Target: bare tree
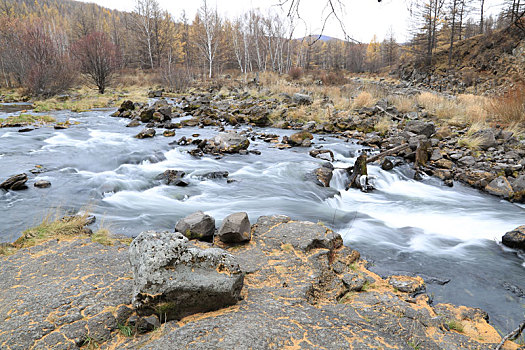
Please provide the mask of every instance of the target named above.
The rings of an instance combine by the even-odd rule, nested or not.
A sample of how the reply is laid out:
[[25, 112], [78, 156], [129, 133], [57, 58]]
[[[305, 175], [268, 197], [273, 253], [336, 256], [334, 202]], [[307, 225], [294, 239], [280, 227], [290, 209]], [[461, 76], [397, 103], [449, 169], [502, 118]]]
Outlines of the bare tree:
[[207, 0], [203, 0], [203, 3], [198, 12], [198, 16], [200, 20], [201, 29], [197, 39], [197, 46], [202, 53], [204, 55], [208, 65], [208, 77], [211, 78], [213, 74], [213, 66], [218, 50], [220, 40], [221, 22], [217, 9], [213, 10], [209, 8]]
[[89, 80], [97, 86], [99, 93], [104, 94], [105, 90], [113, 75], [116, 71], [119, 65], [119, 55], [116, 47], [107, 37], [104, 33], [97, 32], [93, 32], [82, 38], [73, 45], [72, 50], [73, 54], [78, 61], [81, 73], [85, 75]]

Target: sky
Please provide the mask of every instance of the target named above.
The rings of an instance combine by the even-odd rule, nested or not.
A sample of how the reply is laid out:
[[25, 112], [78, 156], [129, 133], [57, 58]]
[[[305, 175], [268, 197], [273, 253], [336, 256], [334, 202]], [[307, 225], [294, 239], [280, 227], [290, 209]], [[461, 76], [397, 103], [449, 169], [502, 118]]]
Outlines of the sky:
[[[345, 7], [340, 11], [346, 32], [348, 36], [361, 42], [369, 42], [376, 35], [379, 41], [386, 37], [390, 30], [392, 30], [398, 42], [405, 42], [409, 36], [410, 14], [408, 8], [409, 0], [384, 0], [380, 3], [376, 0], [341, 0]], [[273, 10], [286, 16], [292, 0], [288, 0], [282, 7], [279, 3], [287, 0], [208, 0], [209, 6], [216, 6], [221, 15], [234, 18], [253, 8], [259, 8], [263, 14]], [[329, 12], [325, 7], [326, 0], [300, 0], [299, 14], [301, 18], [294, 33], [294, 37], [301, 37], [311, 34], [320, 34], [323, 20]], [[168, 10], [177, 20], [184, 10], [191, 21], [202, 4], [202, 0], [181, 1], [177, 0], [157, 0], [162, 8]], [[80, 0], [84, 2], [94, 2], [102, 6], [123, 11], [133, 11], [135, 0]], [[344, 39], [345, 35], [338, 20], [333, 17], [327, 22], [323, 35]], [[497, 13], [503, 0], [486, 0], [486, 13]]]

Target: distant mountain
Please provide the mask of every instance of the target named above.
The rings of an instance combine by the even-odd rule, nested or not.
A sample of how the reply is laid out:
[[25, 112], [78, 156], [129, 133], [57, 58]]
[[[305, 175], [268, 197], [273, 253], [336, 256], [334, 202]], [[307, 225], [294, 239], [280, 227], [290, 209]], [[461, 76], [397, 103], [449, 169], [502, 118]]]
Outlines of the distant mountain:
[[320, 37], [317, 33], [317, 35], [312, 35], [306, 36], [302, 38], [298, 38], [298, 40], [314, 41], [315, 40], [321, 41], [325, 42], [335, 40], [340, 41], [341, 39], [336, 38], [329, 36], [324, 35], [320, 35]]

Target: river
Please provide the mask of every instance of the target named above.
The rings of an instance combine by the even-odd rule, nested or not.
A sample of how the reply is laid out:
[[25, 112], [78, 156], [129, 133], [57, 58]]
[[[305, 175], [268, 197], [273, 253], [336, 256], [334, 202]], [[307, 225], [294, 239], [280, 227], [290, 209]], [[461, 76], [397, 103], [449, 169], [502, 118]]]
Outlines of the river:
[[[134, 236], [145, 230], [172, 230], [179, 219], [197, 210], [203, 210], [216, 218], [218, 223], [231, 212], [246, 211], [253, 224], [260, 215], [285, 214], [295, 219], [322, 222], [340, 233], [347, 245], [360, 251], [370, 263], [370, 269], [384, 276], [391, 274], [420, 274], [427, 282], [427, 291], [436, 303], [445, 302], [482, 308], [490, 314], [490, 323], [503, 333], [515, 328], [525, 315], [525, 257], [516, 251], [503, 247], [500, 242], [503, 234], [525, 223], [525, 208], [496, 198], [456, 183], [453, 188], [443, 186], [439, 180], [427, 178], [419, 182], [411, 180], [412, 171], [407, 164], [386, 172], [375, 166], [369, 166], [369, 172], [374, 175], [376, 190], [370, 193], [344, 189], [344, 173], [336, 170], [330, 188], [322, 188], [304, 178], [323, 161], [309, 156], [307, 148], [277, 149], [259, 139], [252, 141], [250, 149], [259, 150], [262, 155], [228, 155], [219, 160], [212, 156], [194, 158], [185, 151], [195, 146], [178, 146], [169, 144], [185, 135], [200, 134], [199, 138], [213, 137], [218, 131], [216, 127], [177, 129], [175, 138], [162, 137], [160, 129], [156, 138], [141, 140], [133, 138], [141, 129], [124, 127], [130, 120], [109, 117], [114, 110], [105, 109], [79, 113], [60, 111], [49, 113], [61, 121], [68, 119], [77, 124], [65, 130], [43, 127], [27, 133], [19, 133], [16, 128], [0, 128], [0, 179], [35, 169], [44, 171], [30, 177], [28, 190], [13, 192], [0, 192], [0, 242], [14, 241], [26, 229], [39, 223], [45, 215], [61, 210], [75, 212], [87, 208], [97, 216], [97, 223], [115, 233]], [[362, 146], [333, 137], [315, 135], [314, 144], [335, 152], [335, 167], [351, 166]], [[184, 170], [191, 184], [186, 187], [165, 186], [156, 176], [168, 169]], [[227, 183], [226, 179], [203, 179], [200, 175], [213, 171], [228, 171], [233, 182]], [[38, 179], [50, 180], [52, 187], [45, 189], [35, 189], [31, 184]], [[293, 131], [276, 129], [257, 129], [255, 131], [289, 136]], [[4, 110], [0, 118], [13, 114]]]

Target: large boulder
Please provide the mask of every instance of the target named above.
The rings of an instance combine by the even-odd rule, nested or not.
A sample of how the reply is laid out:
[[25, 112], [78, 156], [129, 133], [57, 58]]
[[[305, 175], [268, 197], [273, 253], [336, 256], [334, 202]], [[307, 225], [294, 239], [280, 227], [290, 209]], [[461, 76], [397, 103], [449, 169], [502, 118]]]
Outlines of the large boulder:
[[185, 176], [185, 171], [175, 170], [170, 169], [168, 170], [158, 176], [158, 178], [164, 180], [167, 185], [183, 186], [181, 187], [188, 186], [188, 182], [181, 179]]
[[164, 320], [175, 320], [195, 313], [212, 311], [235, 304], [240, 298], [240, 293], [243, 286], [244, 276], [235, 258], [230, 254], [219, 248], [201, 249], [190, 245], [188, 239], [179, 233], [146, 231], [140, 234], [131, 244], [129, 250], [129, 257], [133, 272], [134, 279], [133, 290], [133, 306], [141, 316], [158, 315]]
[[27, 175], [24, 172], [23, 174], [19, 174], [11, 177], [4, 181], [4, 182], [0, 183], [0, 189], [9, 190], [18, 190], [27, 189], [26, 183], [28, 179]]
[[406, 131], [419, 135], [424, 135], [428, 138], [430, 138], [435, 132], [435, 125], [432, 123], [426, 123], [422, 121], [414, 120], [415, 121], [410, 121], [406, 124], [405, 131]]
[[514, 192], [509, 182], [506, 177], [502, 176], [500, 176], [490, 182], [485, 188], [486, 191], [493, 195], [494, 195], [505, 198], [506, 199], [511, 198]]
[[305, 140], [312, 140], [313, 136], [310, 132], [306, 131], [303, 131], [292, 134], [288, 139], [288, 144], [289, 144], [293, 146], [301, 146], [303, 145]]
[[123, 101], [119, 109], [118, 110], [119, 112], [130, 111], [135, 109], [135, 107], [134, 103], [130, 100], [127, 100]]
[[141, 122], [146, 123], [151, 122], [153, 119], [153, 114], [155, 113], [155, 109], [153, 108], [149, 108], [142, 110], [140, 113], [140, 118]]
[[229, 215], [223, 221], [221, 226], [218, 232], [218, 236], [221, 241], [225, 243], [238, 243], [248, 241], [251, 239], [251, 225], [248, 216], [246, 212], [240, 212]]
[[495, 135], [492, 129], [485, 129], [487, 130], [482, 130], [475, 132], [472, 136], [477, 139], [479, 140], [479, 146], [482, 150], [486, 150], [497, 145], [497, 141], [496, 140]]
[[299, 105], [309, 105], [313, 103], [313, 100], [311, 96], [305, 94], [295, 93], [292, 98], [293, 103], [295, 103]]
[[333, 176], [333, 170], [334, 170], [333, 166], [329, 166], [332, 164], [328, 163], [327, 164], [314, 170], [314, 173], [316, 177], [317, 181], [317, 183], [323, 186], [324, 187], [330, 187], [330, 182]]
[[502, 243], [507, 246], [512, 248], [516, 248], [525, 250], [525, 225], [523, 225], [511, 231], [506, 233], [502, 238]]
[[244, 136], [238, 133], [234, 132], [228, 132], [224, 133], [220, 133], [207, 143], [212, 148], [212, 152], [225, 153], [237, 153], [242, 150], [246, 150], [250, 144], [249, 140]]
[[175, 231], [181, 233], [190, 239], [195, 239], [207, 241], [211, 241], [213, 237], [215, 230], [215, 219], [209, 215], [201, 211], [196, 211], [198, 212], [193, 213], [182, 219], [176, 224]]

